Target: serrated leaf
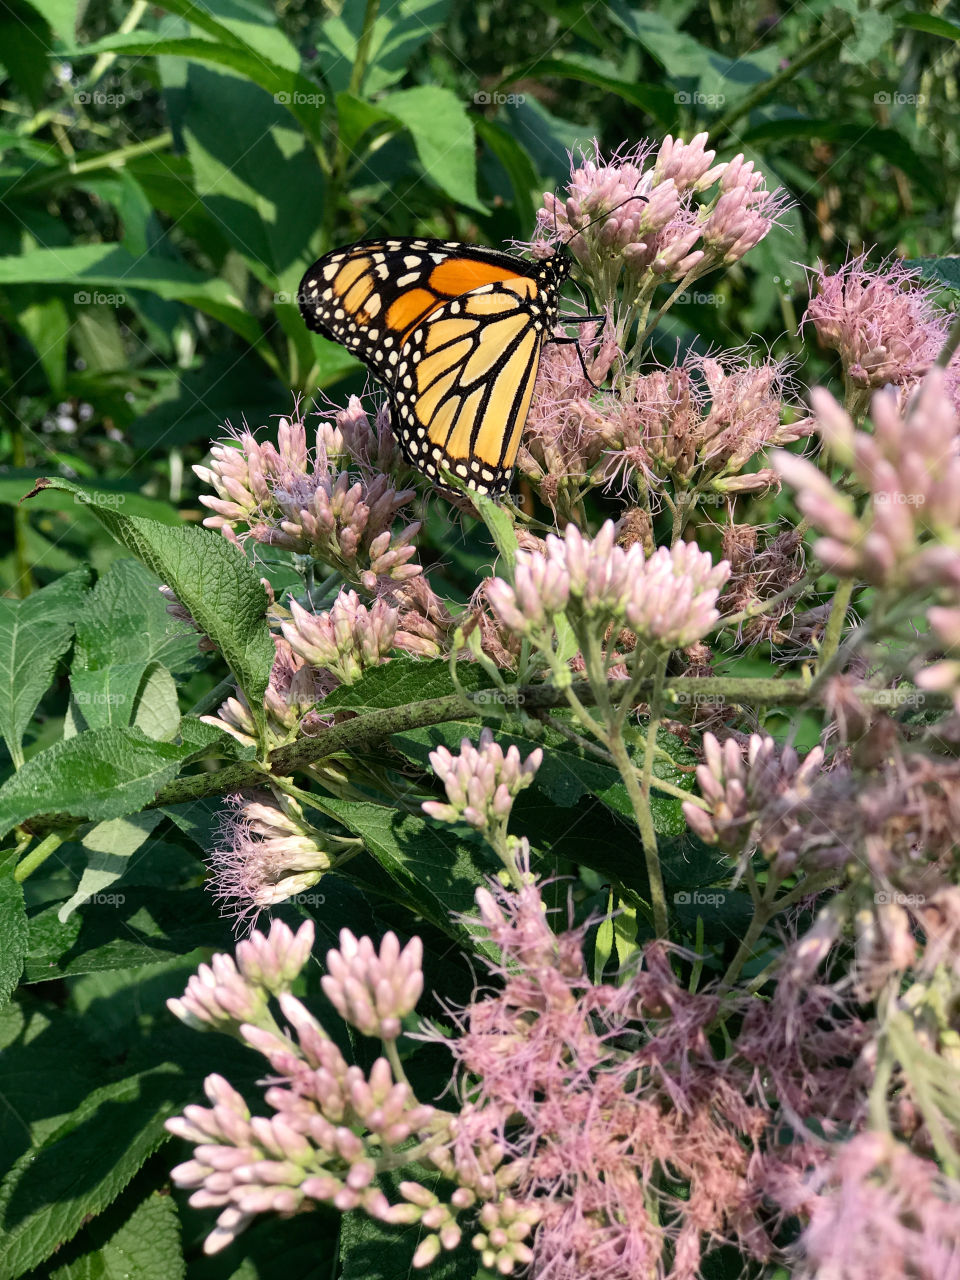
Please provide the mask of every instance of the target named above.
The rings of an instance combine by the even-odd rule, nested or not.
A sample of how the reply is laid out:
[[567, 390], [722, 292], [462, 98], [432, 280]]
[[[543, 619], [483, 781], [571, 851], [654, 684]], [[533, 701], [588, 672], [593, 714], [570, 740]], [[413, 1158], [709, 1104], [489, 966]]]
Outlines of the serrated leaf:
[[196, 717], [183, 716], [179, 724], [179, 737], [181, 746], [185, 752], [184, 763], [195, 761], [210, 752], [231, 760], [253, 760], [256, 755], [256, 748], [252, 745], [245, 745], [226, 730]]
[[95, 503], [81, 487], [57, 477], [38, 484], [37, 489], [54, 488], [80, 495], [91, 504], [91, 512], [110, 533], [171, 588], [204, 633], [213, 640], [246, 695], [255, 717], [262, 720], [262, 703], [275, 653], [265, 615], [268, 599], [258, 576], [240, 549], [210, 530], [189, 526], [170, 527], [148, 519], [124, 516], [118, 510]]
[[[365, 712], [408, 704], [413, 702], [447, 696], [456, 692], [447, 660], [441, 659], [419, 659], [406, 655], [399, 655], [386, 664], [368, 670], [353, 686], [342, 685], [333, 690], [324, 701], [324, 710], [350, 710]], [[458, 666], [458, 678], [466, 691], [473, 692], [489, 683], [482, 669], [477, 663], [463, 663]]]
[[924, 278], [936, 281], [946, 287], [960, 292], [960, 255], [951, 257], [930, 257], [904, 260], [904, 266], [919, 270]]
[[144, 674], [144, 665], [141, 660], [130, 663], [122, 663], [95, 670], [75, 669], [71, 671], [72, 722], [77, 732], [110, 726], [127, 727], [131, 722], [138, 693]]
[[15, 826], [38, 813], [63, 812], [78, 818], [105, 819], [120, 817], [144, 807], [179, 772], [182, 750], [171, 744], [152, 742], [137, 730], [112, 726], [87, 732], [56, 743], [31, 758], [0, 790], [0, 838]]
[[114, 562], [93, 588], [84, 607], [76, 619], [76, 643], [74, 665], [96, 670], [119, 663], [140, 661], [144, 667], [151, 662], [161, 662], [170, 672], [183, 673], [197, 666], [200, 658], [197, 632], [188, 624], [168, 614], [166, 601], [159, 591], [159, 579], [135, 559], [121, 559]]
[[186, 1273], [186, 1265], [181, 1249], [179, 1217], [175, 1201], [169, 1196], [154, 1191], [140, 1204], [123, 1224], [97, 1249], [54, 1271], [50, 1280], [144, 1280], [182, 1280]]
[[[495, 866], [484, 858], [479, 847], [467, 843], [446, 827], [414, 814], [364, 801], [346, 801], [329, 797], [324, 804], [350, 831], [361, 837], [367, 850], [402, 893], [402, 898], [448, 935], [463, 939], [463, 931], [453, 918], [457, 913], [473, 911], [475, 890], [484, 884]], [[374, 880], [371, 887], [382, 893], [388, 887]]]
[[26, 983], [40, 983], [61, 977], [151, 966], [176, 958], [198, 947], [232, 951], [233, 939], [230, 924], [212, 910], [210, 895], [202, 889], [164, 889], [123, 884], [115, 897], [121, 899], [114, 904], [93, 902], [71, 916], [65, 923], [59, 920], [57, 903], [28, 917], [29, 938], [23, 976]]
[[162, 1123], [179, 1109], [178, 1074], [167, 1067], [157, 1067], [95, 1089], [44, 1144], [23, 1154], [0, 1187], [0, 1280], [13, 1280], [46, 1260], [64, 1240], [70, 1239], [88, 1217], [102, 1211], [119, 1193], [146, 1160], [167, 1138]]
[[73, 623], [87, 589], [88, 576], [86, 570], [76, 570], [22, 600], [0, 599], [0, 730], [16, 768], [24, 762], [21, 746], [24, 732], [52, 678], [59, 660], [69, 647], [73, 634]]

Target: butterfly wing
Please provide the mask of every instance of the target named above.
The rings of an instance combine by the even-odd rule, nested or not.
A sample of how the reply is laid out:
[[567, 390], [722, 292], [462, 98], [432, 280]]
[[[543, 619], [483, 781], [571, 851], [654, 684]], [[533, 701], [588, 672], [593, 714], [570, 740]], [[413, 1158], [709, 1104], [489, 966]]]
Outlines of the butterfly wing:
[[391, 394], [394, 407], [394, 423], [401, 447], [409, 461], [442, 487], [441, 467], [446, 467], [470, 488], [496, 497], [508, 490], [535, 382], [545, 331], [539, 308], [532, 308], [513, 281], [483, 286], [436, 309], [412, 331], [399, 352]]
[[389, 384], [396, 355], [417, 324], [445, 303], [476, 288], [496, 281], [529, 280], [530, 265], [511, 255], [493, 250], [480, 250], [454, 242], [424, 239], [392, 239], [362, 242], [325, 255], [311, 266], [302, 279], [297, 299], [307, 327], [343, 345]]

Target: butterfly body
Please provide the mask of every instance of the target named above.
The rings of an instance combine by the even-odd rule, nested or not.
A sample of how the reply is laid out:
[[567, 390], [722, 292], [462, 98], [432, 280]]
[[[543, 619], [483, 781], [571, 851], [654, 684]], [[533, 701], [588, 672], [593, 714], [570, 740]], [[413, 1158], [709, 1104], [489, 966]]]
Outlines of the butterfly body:
[[573, 263], [564, 250], [540, 262], [527, 262], [505, 252], [434, 239], [394, 238], [360, 243], [322, 256], [304, 275], [297, 298], [307, 327], [345, 346], [371, 369], [390, 394], [394, 428], [405, 458], [441, 488], [444, 467], [477, 492], [498, 496], [508, 490], [545, 340], [552, 341], [559, 314], [559, 293]]

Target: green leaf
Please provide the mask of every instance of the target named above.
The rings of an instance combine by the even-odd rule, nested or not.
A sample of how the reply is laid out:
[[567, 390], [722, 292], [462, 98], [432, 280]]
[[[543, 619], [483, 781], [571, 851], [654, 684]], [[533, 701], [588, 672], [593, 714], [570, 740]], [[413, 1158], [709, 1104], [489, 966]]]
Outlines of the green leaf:
[[6, 1005], [22, 974], [28, 933], [22, 886], [12, 876], [12, 860], [0, 872], [0, 1008]]
[[960, 292], [960, 256], [955, 257], [929, 257], [904, 260], [904, 266], [919, 270], [924, 278], [938, 283], [950, 289]]
[[[325, 807], [352, 832], [361, 837], [366, 848], [401, 893], [401, 900], [411, 905], [446, 934], [463, 939], [463, 930], [452, 917], [457, 913], [472, 911], [475, 890], [485, 883], [492, 867], [478, 861], [478, 848], [465, 842], [448, 828], [417, 815], [369, 802], [326, 798]], [[390, 894], [381, 877], [372, 877], [368, 886], [376, 892]], [[361, 864], [351, 861], [351, 875]]]
[[189, 624], [170, 616], [165, 598], [159, 592], [159, 579], [135, 559], [122, 559], [114, 562], [93, 588], [84, 608], [77, 617], [74, 665], [96, 670], [116, 664], [139, 661], [144, 669], [153, 662], [160, 663], [171, 672], [184, 673], [196, 667], [200, 659], [197, 633]]
[[[208, 529], [189, 526], [171, 527], [138, 517], [127, 517], [110, 508], [94, 503], [90, 509], [100, 523], [118, 540], [172, 589], [203, 631], [217, 646], [247, 697], [255, 717], [262, 720], [262, 703], [274, 657], [274, 646], [265, 618], [267, 597], [258, 576], [239, 548]], [[59, 477], [38, 483], [37, 489], [52, 488], [89, 497], [82, 488]]]
[[[451, 0], [399, 0], [387, 6], [381, 6], [374, 23], [361, 90], [367, 98], [384, 90], [406, 74], [415, 50], [446, 22]], [[320, 28], [317, 40], [318, 63], [322, 68], [325, 80], [339, 94], [348, 88], [366, 13], [366, 0], [345, 0], [342, 6], [331, 6], [332, 11]]]
[[137, 694], [132, 723], [149, 738], [158, 741], [171, 741], [178, 732], [180, 717], [177, 687], [170, 672], [159, 663], [152, 663], [147, 670]]
[[110, 819], [134, 812], [150, 801], [179, 771], [182, 751], [171, 744], [153, 742], [133, 728], [105, 727], [61, 741], [36, 754], [0, 788], [0, 837], [36, 813], [63, 812], [78, 818]]
[[59, 397], [63, 395], [66, 376], [66, 363], [68, 340], [72, 325], [72, 319], [62, 300], [56, 297], [51, 298], [23, 307], [17, 315], [17, 324], [26, 335], [34, 348], [46, 375], [52, 392]]
[[183, 1280], [187, 1272], [180, 1241], [180, 1223], [176, 1203], [169, 1195], [156, 1191], [148, 1196], [119, 1228], [99, 1248], [52, 1272], [51, 1280]]
[[98, 905], [115, 906], [120, 903], [108, 900], [119, 895], [107, 895], [106, 890], [127, 871], [127, 861], [146, 841], [163, 816], [158, 810], [100, 822], [83, 836], [82, 843], [91, 855], [74, 895], [59, 908], [58, 919], [64, 924], [79, 906], [92, 902]]
[[470, 495], [486, 525], [504, 562], [508, 574], [511, 578], [515, 569], [518, 546], [516, 531], [512, 520], [505, 509], [485, 495], [478, 493]]
[[678, 114], [676, 96], [671, 90], [656, 84], [625, 80], [617, 76], [615, 64], [585, 55], [569, 54], [562, 58], [549, 58], [537, 60], [501, 81], [501, 87], [526, 80], [533, 75], [537, 78], [556, 77], [594, 85], [645, 111], [660, 123], [671, 126], [675, 123]]
[[475, 143], [472, 121], [462, 102], [449, 90], [435, 86], [421, 86], [389, 95], [378, 103], [378, 107], [400, 122], [411, 134], [418, 156], [426, 174], [435, 185], [458, 203], [472, 209], [486, 212], [476, 192], [476, 166]]
[[230, 924], [212, 910], [210, 894], [201, 888], [191, 889], [147, 887], [123, 883], [116, 891], [104, 894], [100, 902], [95, 894], [91, 902], [61, 922], [59, 904], [50, 905], [28, 917], [29, 938], [24, 968], [25, 983], [40, 983], [62, 977], [152, 966], [174, 959], [200, 947], [231, 951], [234, 944]]
[[[413, 702], [447, 696], [456, 692], [447, 660], [441, 659], [422, 660], [408, 655], [398, 655], [389, 662], [369, 670], [352, 686], [341, 685], [332, 691], [324, 701], [324, 710], [351, 710], [363, 712], [405, 705]], [[477, 663], [460, 663], [457, 675], [466, 691], [475, 691], [488, 683], [482, 668]]]
[[19, 767], [24, 762], [21, 746], [24, 733], [44, 693], [49, 686], [59, 660], [69, 647], [73, 634], [73, 622], [87, 588], [86, 570], [76, 570], [20, 601], [4, 598], [0, 600], [0, 729], [15, 766]]
[[897, 16], [896, 21], [898, 26], [909, 28], [956, 41], [960, 41], [960, 26], [941, 17], [924, 13], [907, 13]]
[[168, 1138], [162, 1124], [179, 1109], [178, 1076], [169, 1066], [160, 1066], [105, 1085], [93, 1091], [42, 1146], [25, 1153], [0, 1185], [0, 1280], [12, 1280], [48, 1259], [62, 1242], [72, 1237], [87, 1218], [100, 1212], [111, 1203], [145, 1161]]
[[131, 723], [138, 691], [142, 682], [145, 668], [142, 662], [116, 664], [99, 670], [74, 669], [71, 673], [71, 687], [73, 720], [77, 733], [86, 729], [97, 729], [111, 725], [125, 727]]
[[881, 52], [893, 36], [895, 27], [893, 15], [872, 8], [858, 9], [851, 14], [854, 27], [852, 36], [848, 36], [842, 41], [839, 55], [841, 63], [856, 64], [864, 67]]

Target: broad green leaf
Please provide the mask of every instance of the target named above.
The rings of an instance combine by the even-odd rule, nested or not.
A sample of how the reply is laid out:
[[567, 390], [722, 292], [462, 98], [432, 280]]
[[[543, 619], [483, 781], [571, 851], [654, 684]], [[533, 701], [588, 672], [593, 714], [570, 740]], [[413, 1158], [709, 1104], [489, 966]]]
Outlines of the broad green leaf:
[[24, 732], [52, 678], [59, 660], [69, 647], [73, 634], [73, 623], [87, 588], [87, 571], [77, 570], [20, 601], [4, 598], [0, 600], [0, 729], [16, 768], [24, 761], [21, 746]]
[[30, 341], [45, 372], [52, 394], [62, 396], [65, 384], [67, 347], [72, 324], [72, 320], [61, 298], [52, 297], [24, 307], [18, 312], [17, 323]]
[[83, 609], [77, 617], [74, 665], [95, 670], [121, 663], [141, 661], [143, 668], [154, 662], [160, 663], [171, 672], [182, 673], [196, 667], [199, 661], [198, 634], [189, 624], [175, 618], [168, 612], [166, 599], [159, 592], [159, 579], [137, 560], [123, 559], [114, 562], [93, 588]]
[[[101, 524], [174, 591], [202, 630], [215, 643], [245, 693], [255, 716], [262, 719], [262, 702], [274, 657], [274, 647], [265, 618], [267, 596], [255, 571], [238, 547], [208, 529], [188, 526], [170, 527], [138, 517], [129, 517], [94, 503], [90, 509]], [[36, 489], [57, 488], [88, 497], [82, 488], [58, 477], [39, 484]]]
[[[449, 828], [415, 814], [365, 801], [347, 801], [330, 798], [324, 804], [350, 831], [361, 837], [368, 851], [401, 892], [401, 900], [411, 905], [445, 933], [461, 939], [463, 934], [453, 917], [457, 913], [472, 911], [475, 889], [485, 883], [494, 866], [479, 861], [480, 850], [458, 838]], [[390, 896], [390, 887], [374, 877], [369, 885], [375, 891]], [[360, 864], [350, 863], [351, 874]]]
[[288, 70], [297, 70], [301, 64], [298, 51], [277, 25], [275, 13], [271, 5], [257, 3], [253, 0], [207, 0], [201, 5], [189, 0], [170, 0], [163, 6], [168, 12], [177, 14], [208, 33], [241, 45], [255, 52], [259, 59], [268, 61]]
[[533, 229], [536, 209], [535, 199], [538, 188], [538, 175], [525, 148], [497, 121], [478, 114], [474, 122], [477, 135], [485, 146], [496, 158], [505, 171], [513, 191], [513, 200], [518, 224], [523, 228]]
[[12, 876], [12, 860], [8, 859], [0, 871], [0, 1007], [4, 1006], [18, 983], [22, 972], [27, 940], [27, 927], [22, 886]]
[[70, 814], [74, 817], [107, 820], [136, 811], [152, 800], [158, 791], [178, 774], [182, 750], [170, 744], [153, 742], [135, 729], [108, 727], [86, 732], [54, 744], [33, 756], [0, 790], [0, 837], [34, 814], [57, 812]]
[[154, 663], [148, 668], [137, 695], [132, 722], [135, 727], [140, 729], [147, 737], [157, 741], [171, 741], [177, 733], [180, 721], [177, 687], [170, 672], [159, 663]]
[[148, 1196], [119, 1228], [98, 1249], [52, 1271], [51, 1280], [170, 1280], [183, 1280], [187, 1272], [181, 1248], [179, 1217], [176, 1204], [169, 1195], [156, 1191]]
[[203, 757], [209, 753], [235, 760], [250, 760], [256, 757], [256, 748], [252, 745], [245, 745], [223, 728], [192, 716], [183, 716], [179, 722], [179, 736], [181, 746], [185, 753], [184, 764]]
[[960, 256], [956, 257], [929, 257], [905, 260], [904, 266], [918, 270], [925, 279], [935, 281], [945, 287], [960, 292]]
[[[448, 662], [443, 659], [423, 660], [400, 654], [389, 662], [367, 671], [356, 684], [338, 686], [324, 701], [324, 710], [350, 710], [367, 712], [450, 695], [456, 692], [451, 676]], [[487, 682], [482, 668], [477, 663], [460, 663], [457, 674], [465, 690], [474, 691]]]
[[960, 25], [948, 21], [941, 17], [930, 14], [920, 13], [905, 13], [896, 17], [896, 25], [909, 28], [956, 41], [960, 41]]
[[[257, 277], [276, 293], [284, 273], [293, 267], [297, 278], [311, 255], [310, 246], [317, 232], [324, 195], [323, 179], [313, 146], [304, 137], [303, 130], [291, 121], [284, 105], [242, 77], [188, 62], [186, 92], [169, 100], [175, 123], [182, 132], [193, 171], [196, 193], [217, 225]], [[221, 127], [224, 118], [231, 120], [231, 129]]]
[[144, 676], [145, 664], [137, 661], [116, 664], [97, 670], [73, 669], [71, 673], [72, 719], [76, 732], [110, 726], [126, 727], [131, 724], [138, 692]]
[[209, 893], [202, 889], [167, 889], [124, 884], [104, 891], [101, 902], [95, 893], [90, 901], [64, 921], [59, 920], [60, 904], [45, 907], [28, 918], [29, 938], [24, 971], [24, 982], [39, 983], [67, 976], [152, 966], [186, 954], [198, 946], [232, 951], [233, 939], [230, 923], [216, 914]]
[[65, 41], [72, 38], [78, 18], [78, 0], [30, 0], [31, 7], [41, 14], [54, 33]]
[[661, 123], [670, 126], [677, 120], [677, 96], [671, 90], [660, 85], [625, 80], [616, 74], [616, 64], [586, 55], [569, 54], [565, 57], [540, 59], [517, 71], [501, 82], [502, 91], [509, 92], [509, 86], [533, 76], [537, 78], [555, 77], [588, 83], [615, 95], [646, 112]]
[[[451, 0], [396, 0], [389, 5], [381, 6], [374, 25], [361, 90], [367, 98], [377, 94], [398, 81], [407, 71], [414, 53], [446, 20]], [[321, 25], [317, 41], [318, 61], [326, 80], [337, 93], [345, 92], [350, 82], [366, 11], [366, 0], [345, 0], [342, 6], [331, 6], [332, 12]]]
[[518, 545], [516, 531], [512, 520], [503, 507], [485, 495], [477, 493], [471, 496], [487, 527], [503, 560], [508, 576], [512, 577], [515, 568]]
[[83, 314], [85, 309], [100, 306], [104, 299], [126, 299], [126, 290], [142, 289], [158, 297], [182, 302], [220, 320], [256, 347], [263, 343], [263, 333], [242, 300], [224, 280], [206, 275], [172, 258], [155, 255], [136, 257], [121, 245], [100, 243], [29, 249], [20, 255], [0, 257], [0, 285], [25, 284], [52, 284], [73, 286], [73, 304]]
[[429, 180], [459, 204], [481, 212], [485, 211], [476, 191], [476, 161], [473, 125], [463, 103], [449, 90], [435, 86], [421, 86], [389, 95], [378, 103], [378, 107], [387, 112], [402, 124], [412, 136], [418, 157]]
[[168, 1139], [162, 1123], [179, 1109], [181, 1087], [177, 1072], [163, 1065], [105, 1085], [93, 1091], [43, 1145], [24, 1154], [0, 1186], [0, 1280], [13, 1280], [50, 1257], [62, 1242], [71, 1238], [85, 1221], [111, 1203], [146, 1160]]
[[64, 924], [78, 907], [87, 903], [105, 906], [117, 906], [123, 903], [108, 900], [118, 898], [117, 894], [107, 895], [106, 890], [127, 871], [129, 857], [143, 845], [162, 818], [160, 811], [151, 811], [98, 823], [82, 837], [82, 844], [90, 852], [90, 859], [73, 896], [59, 908], [58, 919]]

